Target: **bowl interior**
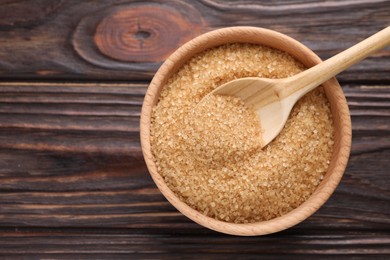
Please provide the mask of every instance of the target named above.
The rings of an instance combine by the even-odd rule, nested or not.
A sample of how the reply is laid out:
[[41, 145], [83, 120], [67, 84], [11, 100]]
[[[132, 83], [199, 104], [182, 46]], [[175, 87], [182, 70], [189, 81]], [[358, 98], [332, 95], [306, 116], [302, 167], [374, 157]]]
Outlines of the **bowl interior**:
[[323, 84], [324, 89], [331, 106], [335, 130], [334, 139], [335, 143], [331, 161], [325, 177], [310, 198], [297, 208], [282, 216], [271, 220], [248, 224], [237, 224], [220, 221], [206, 216], [190, 207], [183, 202], [170, 190], [157, 170], [154, 162], [150, 144], [150, 124], [152, 110], [158, 101], [160, 92], [167, 80], [186, 62], [195, 55], [207, 49], [229, 43], [248, 43], [264, 45], [287, 52], [307, 67], [311, 67], [321, 62], [321, 59], [305, 46], [289, 37], [271, 30], [252, 27], [231, 27], [210, 32], [202, 35], [185, 44], [173, 53], [164, 63], [155, 75], [146, 94], [142, 109], [140, 127], [142, 151], [151, 176], [162, 193], [179, 211], [194, 221], [208, 228], [224, 233], [238, 235], [262, 235], [283, 230], [299, 223], [315, 212], [331, 195], [340, 181], [348, 161], [351, 143], [351, 124], [348, 106], [341, 87], [335, 78], [328, 81]]

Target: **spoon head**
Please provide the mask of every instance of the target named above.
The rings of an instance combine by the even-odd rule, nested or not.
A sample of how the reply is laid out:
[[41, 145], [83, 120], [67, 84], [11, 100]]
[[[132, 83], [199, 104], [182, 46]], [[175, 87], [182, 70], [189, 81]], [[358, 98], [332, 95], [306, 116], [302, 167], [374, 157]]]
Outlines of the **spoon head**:
[[209, 94], [234, 96], [240, 98], [245, 104], [249, 108], [254, 110], [258, 118], [261, 129], [263, 141], [261, 145], [263, 147], [272, 141], [280, 132], [283, 128], [286, 122], [292, 108], [295, 102], [294, 98], [290, 96], [283, 96], [281, 90], [286, 87], [285, 81], [278, 79], [271, 79], [251, 77], [234, 80], [220, 86]]

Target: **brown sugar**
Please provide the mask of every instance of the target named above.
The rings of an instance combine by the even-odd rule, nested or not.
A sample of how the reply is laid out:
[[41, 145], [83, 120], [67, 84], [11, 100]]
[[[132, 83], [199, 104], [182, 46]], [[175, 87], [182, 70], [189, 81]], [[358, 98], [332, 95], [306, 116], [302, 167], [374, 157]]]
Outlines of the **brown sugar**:
[[195, 158], [202, 163], [204, 167], [221, 167], [221, 163], [226, 160], [244, 160], [248, 153], [252, 153], [261, 148], [262, 139], [261, 134], [260, 123], [253, 109], [248, 109], [240, 98], [229, 96], [209, 95], [193, 109], [187, 120], [188, 123], [181, 128], [178, 133], [180, 139], [188, 145], [192, 146], [191, 150], [194, 154]]
[[264, 148], [260, 149], [261, 135], [260, 126], [254, 111], [246, 107], [238, 98], [211, 95], [208, 101], [197, 105], [201, 99], [218, 86], [236, 78], [255, 76], [270, 78], [282, 78], [291, 76], [305, 70], [304, 66], [284, 52], [262, 46], [249, 44], [228, 44], [204, 51], [191, 59], [170, 78], [162, 90], [159, 101], [153, 110], [151, 126], [151, 145], [157, 169], [171, 190], [188, 205], [208, 216], [224, 221], [238, 223], [249, 223], [272, 219], [287, 213], [301, 204], [312, 194], [326, 173], [333, 148], [333, 123], [329, 103], [321, 87], [314, 90], [303, 97], [294, 107], [285, 127], [275, 140]]

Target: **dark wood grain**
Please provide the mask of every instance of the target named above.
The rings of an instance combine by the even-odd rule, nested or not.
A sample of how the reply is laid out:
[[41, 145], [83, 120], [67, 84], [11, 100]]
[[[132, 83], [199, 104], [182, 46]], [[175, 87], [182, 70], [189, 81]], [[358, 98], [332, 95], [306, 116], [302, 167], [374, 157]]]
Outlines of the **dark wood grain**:
[[[17, 227], [18, 232], [6, 231], [3, 245], [18, 244], [11, 249], [6, 245], [1, 253], [38, 253], [41, 243], [52, 243], [47, 252], [58, 256], [70, 254], [76, 243], [93, 243], [72, 252], [79, 254], [88, 253], [124, 254], [149, 249], [147, 241], [157, 243], [158, 239], [167, 243], [153, 248], [159, 254], [175, 252], [173, 244], [183, 241], [180, 252], [184, 253], [201, 248], [205, 257], [212, 257], [215, 247], [224, 252], [239, 253], [243, 250], [251, 254], [276, 252], [283, 249], [288, 254], [314, 254], [333, 255], [352, 251], [357, 254], [388, 254], [386, 247], [390, 246], [390, 180], [388, 176], [388, 159], [390, 155], [390, 130], [388, 118], [390, 114], [390, 86], [344, 86], [351, 110], [354, 136], [351, 159], [343, 180], [331, 199], [311, 218], [294, 228], [266, 238], [234, 238], [219, 235], [194, 224], [175, 210], [161, 195], [150, 178], [142, 158], [138, 134], [138, 124], [142, 97], [146, 89], [146, 84], [107, 83], [103, 84], [0, 83], [0, 116], [3, 120], [0, 129], [0, 156], [1, 160], [0, 189], [0, 227]], [[90, 228], [81, 234], [73, 233], [64, 235], [58, 227], [75, 227]], [[23, 237], [20, 233], [34, 228], [45, 228], [42, 234], [33, 233], [33, 237]], [[38, 241], [35, 248], [22, 250], [23, 244]], [[207, 243], [191, 236], [207, 234], [209, 238]], [[93, 234], [91, 228], [103, 228], [102, 234]], [[268, 244], [277, 238], [282, 240], [272, 248]], [[47, 228], [56, 230], [53, 240]], [[310, 245], [299, 251], [294, 245]], [[23, 243], [16, 243], [17, 239], [12, 236], [21, 236]], [[251, 247], [260, 242], [265, 243], [263, 247]], [[174, 234], [186, 234], [178, 239]], [[133, 241], [135, 232], [139, 240]], [[314, 245], [307, 242], [315, 239]], [[121, 233], [117, 238], [115, 232]]]
[[[119, 80], [150, 79], [163, 60], [178, 47], [191, 38], [203, 32], [222, 27], [240, 25], [265, 27], [285, 33], [304, 43], [325, 59], [369, 36], [389, 24], [390, 2], [385, 0], [333, 1], [281, 1], [271, 4], [267, 1], [220, 1], [216, 0], [182, 1], [176, 0], [164, 1], [80, 1], [74, 0], [62, 1], [58, 0], [46, 1], [41, 0], [30, 6], [27, 1], [0, 1], [0, 20], [0, 77], [10, 79], [65, 79], [63, 78]], [[390, 80], [388, 64], [390, 53], [388, 49], [379, 52], [370, 58], [340, 75], [341, 80], [349, 82]]]
[[27, 28], [29, 27], [41, 25], [44, 21], [43, 17], [50, 18], [58, 12], [64, 1], [60, 0], [55, 1], [49, 0], [35, 0], [33, 5], [27, 0], [21, 0], [17, 1], [9, 0], [3, 0], [0, 4], [0, 18], [1, 16], [0, 25], [3, 30], [10, 30], [16, 27], [22, 27]]
[[[336, 232], [332, 235], [324, 235], [320, 232], [312, 231], [312, 237], [308, 237], [303, 230], [264, 237], [239, 237], [225, 236], [209, 232], [205, 234], [193, 229], [190, 234], [184, 233], [179, 234], [169, 231], [162, 234], [155, 233], [151, 230], [142, 229], [132, 234], [127, 233], [120, 229], [112, 229], [110, 234], [92, 232], [88, 229], [75, 231], [71, 229], [66, 233], [51, 229], [42, 229], [34, 231], [34, 235], [26, 237], [23, 231], [0, 231], [0, 241], [5, 247], [0, 250], [0, 255], [23, 255], [27, 256], [32, 254], [44, 257], [52, 257], [61, 258], [65, 257], [88, 258], [122, 259], [127, 257], [153, 259], [167, 258], [172, 259], [213, 259], [217, 258], [230, 259], [236, 259], [243, 256], [247, 259], [256, 259], [260, 258], [271, 259], [279, 258], [298, 259], [303, 256], [310, 258], [324, 257], [332, 255], [339, 259], [345, 257], [345, 252], [355, 251], [354, 259], [363, 259], [369, 257], [384, 258], [390, 251], [384, 247], [390, 244], [388, 235], [382, 231], [352, 233], [343, 231]], [[207, 234], [207, 240], [198, 238]], [[337, 243], [337, 247], [329, 247]], [[283, 248], [283, 253], [277, 251]], [[40, 250], [44, 246], [44, 253]]]
[[187, 219], [168, 203], [155, 186], [143, 161], [139, 137], [139, 119], [142, 102], [150, 79], [163, 60], [181, 44], [200, 33], [222, 27], [237, 25], [261, 26], [283, 32], [301, 41], [325, 59], [389, 25], [390, 1], [383, 0], [333, 1], [309, 1], [199, 0], [139, 1], [117, 0], [108, 1], [44, 0], [29, 1], [3, 0], [0, 4], [0, 258], [5, 259], [254, 259], [268, 259], [390, 259], [390, 253], [390, 58], [389, 48], [383, 50], [338, 77], [347, 97], [352, 116], [353, 138], [351, 157], [343, 179], [335, 192], [323, 207], [301, 224], [279, 233], [260, 237], [234, 237], [208, 230]]

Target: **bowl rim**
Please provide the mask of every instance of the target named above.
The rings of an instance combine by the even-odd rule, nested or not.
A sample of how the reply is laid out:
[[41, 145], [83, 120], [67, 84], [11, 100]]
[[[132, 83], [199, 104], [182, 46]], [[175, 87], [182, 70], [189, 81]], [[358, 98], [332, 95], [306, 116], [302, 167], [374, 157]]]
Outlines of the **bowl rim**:
[[152, 109], [158, 101], [159, 94], [167, 79], [189, 59], [196, 54], [204, 50], [227, 43], [240, 42], [247, 42], [252, 36], [258, 44], [262, 44], [277, 49], [284, 50], [293, 47], [296, 52], [289, 54], [295, 57], [306, 66], [310, 67], [322, 61], [317, 55], [303, 44], [284, 34], [264, 28], [245, 26], [228, 27], [211, 31], [201, 35], [184, 44], [170, 55], [157, 71], [146, 92], [142, 108], [140, 122], [140, 135], [142, 151], [147, 167], [152, 178], [161, 192], [172, 205], [183, 214], [197, 223], [210, 229], [227, 234], [247, 236], [268, 234], [281, 231], [302, 222], [320, 208], [327, 200], [335, 190], [343, 175], [349, 159], [352, 139], [351, 119], [347, 102], [341, 87], [334, 77], [323, 84], [327, 96], [330, 88], [334, 97], [334, 103], [330, 102], [332, 107], [332, 114], [337, 113], [340, 123], [339, 130], [338, 151], [334, 149], [331, 163], [324, 178], [309, 199], [296, 208], [284, 215], [270, 220], [245, 224], [237, 224], [218, 220], [204, 215], [181, 201], [165, 183], [163, 178], [158, 172], [153, 159], [150, 142], [150, 128]]

